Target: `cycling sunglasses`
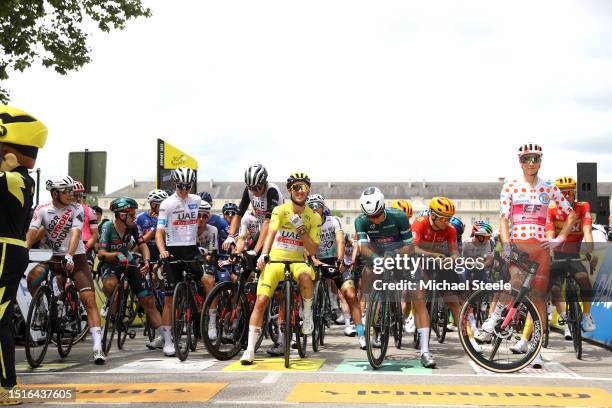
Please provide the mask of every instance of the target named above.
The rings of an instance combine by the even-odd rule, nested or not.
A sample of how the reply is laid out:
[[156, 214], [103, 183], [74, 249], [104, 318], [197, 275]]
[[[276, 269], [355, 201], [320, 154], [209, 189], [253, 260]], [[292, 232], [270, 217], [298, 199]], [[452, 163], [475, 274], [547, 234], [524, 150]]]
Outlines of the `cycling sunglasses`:
[[444, 223], [446, 223], [450, 222], [451, 217], [448, 217], [440, 216], [432, 212], [432, 214], [431, 215], [434, 221], [439, 220]]
[[290, 188], [291, 191], [298, 192], [305, 192], [309, 191], [309, 187], [305, 184], [293, 184]]
[[520, 158], [520, 162], [524, 164], [529, 163], [537, 164], [541, 162], [541, 158], [538, 156], [525, 156]]
[[183, 190], [188, 190], [192, 188], [192, 184], [190, 183], [177, 183], [176, 186], [178, 189]]
[[223, 214], [225, 215], [232, 216], [236, 215], [236, 212], [234, 211], [225, 211]]
[[247, 186], [248, 190], [253, 192], [257, 192], [262, 190], [264, 188], [264, 184], [260, 184], [262, 185], [251, 186]]

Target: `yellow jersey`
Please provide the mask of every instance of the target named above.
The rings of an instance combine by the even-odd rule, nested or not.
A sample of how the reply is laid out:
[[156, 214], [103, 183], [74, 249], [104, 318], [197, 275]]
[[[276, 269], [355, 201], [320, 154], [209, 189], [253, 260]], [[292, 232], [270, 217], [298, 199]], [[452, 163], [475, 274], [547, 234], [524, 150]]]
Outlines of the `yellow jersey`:
[[[293, 203], [290, 201], [286, 203], [278, 206], [273, 209], [269, 228], [277, 230], [271, 250], [269, 255], [271, 260], [303, 260], [304, 248], [303, 243], [299, 237], [295, 228], [289, 221], [294, 214], [293, 209]], [[320, 241], [320, 232], [321, 216], [306, 205], [301, 215], [302, 221], [310, 238], [318, 245]]]

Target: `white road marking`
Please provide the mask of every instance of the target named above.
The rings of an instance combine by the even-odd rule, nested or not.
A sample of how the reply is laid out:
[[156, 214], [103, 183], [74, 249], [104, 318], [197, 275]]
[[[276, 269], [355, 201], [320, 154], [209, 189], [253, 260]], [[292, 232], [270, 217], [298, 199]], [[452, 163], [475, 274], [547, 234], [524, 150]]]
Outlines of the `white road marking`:
[[275, 401], [253, 401], [247, 400], [249, 401], [237, 400], [222, 400], [220, 401], [214, 401], [214, 404], [221, 404], [244, 405], [264, 405], [268, 406], [285, 405], [298, 405], [298, 402]]
[[273, 384], [277, 382], [279, 380], [283, 373], [282, 371], [279, 371], [275, 372], [271, 372], [267, 374], [261, 382], [263, 384]]

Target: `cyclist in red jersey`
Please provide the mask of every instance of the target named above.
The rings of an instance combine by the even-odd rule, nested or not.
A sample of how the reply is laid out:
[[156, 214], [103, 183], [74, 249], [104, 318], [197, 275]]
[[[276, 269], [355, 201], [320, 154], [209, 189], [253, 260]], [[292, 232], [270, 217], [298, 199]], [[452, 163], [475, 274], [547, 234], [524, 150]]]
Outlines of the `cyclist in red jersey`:
[[[578, 219], [572, 226], [566, 242], [555, 249], [554, 254], [555, 259], [562, 259], [566, 258], [575, 259], [579, 258], [581, 245], [584, 238], [584, 251], [590, 254], [593, 250], [592, 222], [590, 206], [588, 202], [575, 202], [576, 182], [572, 177], [560, 177], [555, 183], [574, 210]], [[580, 293], [583, 304], [583, 316], [581, 324], [582, 328], [585, 332], [595, 331], [596, 326], [590, 313], [592, 290], [587, 271], [582, 262], [574, 261], [571, 265], [576, 280], [580, 287]], [[552, 295], [552, 299], [561, 318], [565, 320], [565, 309], [561, 303], [561, 292], [559, 279], [563, 274], [563, 265], [552, 264], [550, 284]], [[556, 206], [551, 205], [548, 210], [548, 216], [546, 226], [546, 233], [548, 238], [552, 239], [559, 234], [567, 218], [564, 212]], [[597, 256], [591, 256], [591, 269], [597, 265]], [[571, 340], [571, 334], [566, 324], [565, 331], [565, 338]]]
[[85, 250], [88, 255], [90, 255], [90, 251], [94, 248], [99, 239], [98, 220], [96, 213], [92, 208], [88, 206], [84, 194], [84, 185], [76, 180], [74, 184], [73, 196], [74, 202], [79, 204], [83, 207], [84, 213], [84, 218], [82, 234], [82, 239], [85, 246]]
[[[538, 177], [542, 158], [542, 148], [534, 143], [526, 143], [519, 148], [518, 157], [523, 174], [521, 180], [513, 180], [505, 183], [500, 194], [500, 239], [503, 245], [504, 257], [508, 258], [510, 254], [510, 243], [516, 244], [519, 250], [527, 252], [532, 260], [538, 263], [539, 267], [532, 281], [530, 295], [540, 316], [546, 314], [546, 302], [550, 264], [550, 251], [565, 242], [572, 226], [577, 219], [573, 210], [558, 188], [552, 182], [543, 180]], [[549, 240], [545, 235], [545, 227], [548, 207], [553, 202], [560, 210], [568, 215], [563, 227], [556, 238]], [[475, 337], [481, 341], [490, 339], [505, 307], [507, 296], [502, 295], [494, 311], [484, 323]], [[526, 275], [516, 265], [511, 264], [509, 269], [513, 288], [518, 289], [524, 281]], [[542, 368], [541, 356], [539, 354], [532, 364], [536, 368]]]

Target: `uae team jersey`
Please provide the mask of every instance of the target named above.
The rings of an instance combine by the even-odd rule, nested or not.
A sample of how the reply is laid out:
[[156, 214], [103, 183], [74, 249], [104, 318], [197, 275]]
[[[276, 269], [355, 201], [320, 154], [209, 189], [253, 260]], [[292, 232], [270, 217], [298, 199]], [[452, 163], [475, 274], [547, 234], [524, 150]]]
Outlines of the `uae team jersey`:
[[326, 216], [323, 223], [320, 227], [320, 243], [317, 250], [316, 257], [320, 259], [337, 258], [338, 249], [336, 239], [336, 234], [342, 231], [342, 225], [337, 216]]
[[558, 188], [551, 182], [538, 178], [534, 187], [524, 181], [513, 180], [505, 183], [500, 194], [501, 216], [509, 220], [511, 225], [510, 235], [511, 241], [545, 241], [545, 228], [549, 205], [554, 203], [563, 213], [568, 214], [573, 210]]
[[283, 197], [277, 185], [273, 183], [267, 183], [267, 188], [263, 195], [260, 197], [255, 196], [249, 189], [245, 187], [239, 206], [238, 215], [242, 217], [246, 212], [250, 203], [253, 209], [253, 213], [261, 225], [266, 218], [271, 218], [272, 210], [281, 203], [283, 202]]
[[[297, 231], [290, 221], [291, 217], [294, 215], [292, 201], [276, 207], [275, 207], [272, 214], [269, 228], [277, 230], [270, 253], [270, 260], [303, 260], [304, 248], [303, 243], [299, 237]], [[306, 206], [300, 216], [308, 234], [312, 241], [318, 245], [320, 241], [320, 228], [321, 220], [320, 216], [307, 206]]]
[[[570, 253], [578, 253], [583, 237], [583, 226], [588, 225], [592, 225], [592, 218], [590, 212], [590, 204], [587, 202], [575, 202], [573, 207], [578, 219], [571, 228], [566, 241], [562, 245], [555, 249], [555, 252]], [[555, 231], [555, 237], [559, 235], [567, 218], [567, 214], [555, 205], [551, 205], [548, 209], [548, 216], [545, 228], [546, 231]]]
[[160, 204], [157, 226], [164, 229], [166, 243], [166, 247], [195, 246], [197, 241], [197, 222], [198, 210], [201, 200], [199, 196], [190, 193], [185, 200], [181, 199], [176, 192]]
[[416, 218], [412, 225], [412, 232], [414, 239], [414, 244], [427, 251], [442, 253], [446, 255], [449, 255], [458, 251], [457, 236], [457, 232], [454, 227], [449, 224], [445, 229], [438, 230], [434, 230], [431, 225], [429, 216], [422, 216]]
[[[39, 229], [42, 225], [45, 229], [45, 233], [44, 244], [51, 249], [54, 255], [65, 255], [68, 250], [69, 243], [73, 233], [72, 229], [75, 228], [81, 231], [83, 227], [84, 217], [83, 207], [79, 204], [72, 203], [62, 208], [58, 208], [54, 207], [52, 202], [37, 206], [30, 224], [30, 229]], [[75, 254], [85, 254], [85, 249], [82, 240], [80, 238]]]

